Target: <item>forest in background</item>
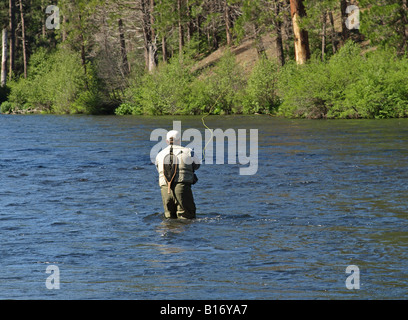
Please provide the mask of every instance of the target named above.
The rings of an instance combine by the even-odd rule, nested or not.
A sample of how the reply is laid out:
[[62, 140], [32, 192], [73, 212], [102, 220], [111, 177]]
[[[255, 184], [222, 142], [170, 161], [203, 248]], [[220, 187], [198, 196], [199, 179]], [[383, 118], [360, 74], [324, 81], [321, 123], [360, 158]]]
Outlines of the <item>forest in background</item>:
[[[408, 15], [407, 0], [195, 0], [2, 0], [0, 7], [0, 23], [2, 34], [0, 103], [2, 113], [22, 113], [35, 112], [65, 114], [81, 113], [85, 114], [150, 115], [177, 114], [266, 114], [289, 117], [324, 118], [384, 118], [408, 116]], [[240, 52], [243, 58], [238, 61], [237, 56]]]

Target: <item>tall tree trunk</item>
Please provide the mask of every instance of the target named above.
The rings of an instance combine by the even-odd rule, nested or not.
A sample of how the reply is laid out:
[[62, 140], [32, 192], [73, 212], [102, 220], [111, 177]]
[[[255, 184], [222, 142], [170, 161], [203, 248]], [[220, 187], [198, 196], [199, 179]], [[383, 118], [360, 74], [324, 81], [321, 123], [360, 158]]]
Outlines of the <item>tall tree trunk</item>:
[[200, 51], [200, 43], [201, 31], [201, 27], [200, 20], [201, 22], [200, 15], [197, 15], [196, 20], [196, 25], [197, 39], [199, 40], [197, 44], [197, 49], [199, 53]]
[[191, 12], [192, 8], [189, 4], [189, 0], [186, 0], [186, 6], [187, 12], [186, 10], [187, 26], [187, 41], [188, 43], [191, 41], [193, 32], [193, 24], [191, 18]]
[[147, 5], [146, 0], [141, 0], [142, 22], [142, 26], [144, 42], [145, 60], [145, 66], [148, 71], [149, 69], [149, 44], [151, 41], [151, 35], [149, 25], [149, 21], [150, 19], [148, 18], [149, 12], [147, 8]]
[[308, 32], [305, 30], [300, 28], [299, 24], [299, 20], [306, 15], [305, 8], [303, 4], [303, 0], [290, 0], [291, 13], [295, 44], [295, 59], [298, 64], [303, 64], [310, 59], [310, 52], [308, 36]]
[[26, 47], [25, 28], [24, 14], [23, 9], [22, 0], [20, 0], [19, 3], [21, 19], [22, 36], [22, 40], [23, 58], [24, 76], [26, 79], [27, 77], [27, 56]]
[[67, 24], [67, 17], [65, 13], [63, 16], [62, 36], [62, 41], [65, 42], [67, 38], [67, 30], [66, 32]]
[[78, 35], [81, 51], [81, 61], [84, 72], [85, 78], [85, 88], [87, 91], [88, 87], [87, 66], [86, 61], [86, 60], [85, 39], [83, 34], [82, 19], [81, 14], [78, 14], [79, 32], [79, 37]]
[[281, 66], [285, 65], [285, 60], [283, 48], [282, 31], [282, 22], [279, 17], [280, 9], [280, 1], [275, 1], [275, 13], [276, 21], [275, 25], [276, 33], [275, 41], [277, 53], [277, 59]]
[[333, 54], [336, 53], [337, 49], [336, 38], [336, 33], [334, 25], [334, 20], [333, 15], [331, 11], [329, 11], [329, 18], [331, 26], [331, 36], [332, 46]]
[[6, 86], [7, 76], [7, 30], [5, 27], [2, 31], [2, 55], [1, 74], [1, 87], [5, 87]]
[[292, 21], [290, 13], [290, 0], [285, 0], [281, 1], [282, 9], [284, 13], [289, 12], [289, 14], [285, 14], [283, 15], [282, 28], [282, 33], [283, 39], [286, 39], [283, 42], [284, 47], [284, 51], [289, 52], [290, 52], [290, 44], [289, 40], [292, 36], [293, 32]]
[[348, 17], [347, 13], [346, 12], [347, 4], [347, 0], [342, 0], [340, 1], [340, 5], [342, 21], [341, 41], [344, 46], [345, 41], [346, 42], [350, 35], [350, 32], [346, 25], [346, 21]]
[[[162, 30], [161, 34], [162, 50], [162, 59], [164, 63], [166, 63], [168, 59], [167, 41], [166, 32], [165, 30]], [[160, 21], [163, 21], [163, 13], [161, 12], [159, 12], [160, 17]], [[163, 0], [160, 0], [160, 4], [163, 4]]]
[[231, 25], [231, 21], [230, 8], [228, 4], [227, 0], [224, 0], [224, 12], [225, 18], [224, 16], [225, 21], [226, 33], [227, 46], [229, 46], [232, 44]]
[[325, 60], [325, 56], [326, 40], [326, 35], [327, 15], [327, 11], [324, 11], [322, 15], [322, 41], [321, 56], [321, 60], [323, 61]]
[[80, 41], [81, 45], [81, 58], [82, 66], [84, 70], [85, 80], [85, 88], [87, 91], [88, 87], [87, 72], [86, 58], [85, 47], [85, 42], [84, 37], [82, 31], [81, 32], [79, 36]]
[[219, 42], [217, 36], [217, 29], [215, 20], [213, 20], [211, 30], [211, 36], [213, 50], [215, 50], [219, 48]]
[[403, 38], [402, 51], [405, 52], [403, 51], [407, 52], [408, 50], [408, 0], [402, 0], [401, 12], [403, 25], [402, 34]]
[[154, 45], [151, 42], [148, 47], [148, 71], [151, 72], [156, 68], [157, 64], [155, 57], [157, 52], [155, 49]]
[[165, 36], [163, 36], [162, 39], [162, 54], [163, 62], [167, 62], [168, 57], [167, 48], [167, 40]]
[[178, 24], [179, 42], [179, 51], [180, 57], [183, 53], [184, 41], [184, 31], [182, 19], [182, 0], [177, 0], [178, 19]]
[[207, 25], [207, 36], [208, 46], [212, 48], [214, 50], [218, 49], [219, 45], [218, 40], [216, 35], [217, 31], [216, 23], [215, 18], [213, 14], [217, 13], [216, 2], [219, 0], [209, 0], [209, 5], [208, 14], [212, 16], [211, 20]]
[[9, 18], [10, 38], [10, 57], [9, 55], [10, 63], [9, 76], [11, 80], [14, 71], [15, 59], [15, 0], [9, 0]]
[[125, 38], [123, 30], [123, 23], [122, 19], [119, 19], [118, 21], [118, 25], [120, 42], [120, 46], [122, 62], [122, 68], [124, 75], [130, 74], [129, 73], [130, 71], [127, 56], [126, 45]]
[[145, 57], [145, 61], [146, 67], [149, 72], [153, 72], [157, 65], [157, 53], [156, 36], [153, 27], [154, 19], [153, 15], [154, 5], [154, 0], [141, 0], [142, 17], [143, 31], [144, 41]]
[[149, 7], [150, 27], [150, 35], [151, 42], [149, 45], [149, 71], [152, 72], [156, 67], [158, 62], [157, 55], [157, 45], [156, 34], [153, 26], [155, 22], [154, 17], [154, 12], [155, 2], [154, 0], [150, 0]]

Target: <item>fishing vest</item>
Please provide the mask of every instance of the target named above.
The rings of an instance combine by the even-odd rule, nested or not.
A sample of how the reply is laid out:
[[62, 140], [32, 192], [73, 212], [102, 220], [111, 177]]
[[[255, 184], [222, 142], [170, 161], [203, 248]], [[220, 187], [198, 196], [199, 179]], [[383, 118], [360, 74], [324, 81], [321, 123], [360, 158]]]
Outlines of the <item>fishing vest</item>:
[[[192, 184], [194, 179], [194, 169], [193, 167], [191, 149], [177, 145], [173, 145], [173, 153], [177, 158], [177, 170], [173, 181], [176, 183], [183, 183]], [[170, 153], [170, 146], [168, 146], [158, 154], [156, 160], [156, 164], [159, 174], [159, 186], [167, 186], [166, 180], [164, 174], [164, 165], [163, 167], [165, 157]]]

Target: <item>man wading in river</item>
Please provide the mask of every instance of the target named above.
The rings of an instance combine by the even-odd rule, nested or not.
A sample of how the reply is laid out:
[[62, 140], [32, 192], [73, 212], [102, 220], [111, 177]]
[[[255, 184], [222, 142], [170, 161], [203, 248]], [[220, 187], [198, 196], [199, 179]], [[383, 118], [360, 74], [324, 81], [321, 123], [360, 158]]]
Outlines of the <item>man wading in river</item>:
[[159, 173], [159, 181], [165, 214], [165, 218], [194, 219], [196, 216], [196, 208], [191, 187], [197, 180], [194, 171], [200, 167], [199, 161], [192, 153], [192, 149], [180, 146], [180, 133], [175, 130], [168, 132], [166, 141], [169, 145], [158, 154], [156, 158], [156, 166]]

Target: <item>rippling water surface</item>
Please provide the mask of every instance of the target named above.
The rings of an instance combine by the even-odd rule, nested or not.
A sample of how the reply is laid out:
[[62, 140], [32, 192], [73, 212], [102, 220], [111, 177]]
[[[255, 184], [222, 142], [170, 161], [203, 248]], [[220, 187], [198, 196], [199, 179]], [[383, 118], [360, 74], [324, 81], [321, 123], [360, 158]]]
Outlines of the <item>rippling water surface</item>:
[[[259, 169], [255, 176], [239, 176], [239, 165], [203, 165], [198, 172], [199, 182], [193, 187], [199, 216], [195, 221], [165, 221], [162, 216], [162, 206], [155, 168], [150, 161], [150, 150], [157, 142], [150, 142], [150, 133], [157, 128], [172, 129], [172, 118], [64, 116], [0, 116], [0, 299], [355, 299], [405, 299], [408, 291], [408, 196], [408, 120], [335, 121], [282, 120], [265, 117], [206, 117], [206, 123], [210, 128], [259, 129]], [[360, 289], [346, 289], [346, 267], [354, 264], [360, 269]], [[48, 290], [46, 267], [56, 265], [60, 271], [60, 290]], [[204, 132], [200, 117], [181, 117], [183, 129], [196, 128]]]

